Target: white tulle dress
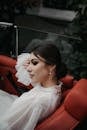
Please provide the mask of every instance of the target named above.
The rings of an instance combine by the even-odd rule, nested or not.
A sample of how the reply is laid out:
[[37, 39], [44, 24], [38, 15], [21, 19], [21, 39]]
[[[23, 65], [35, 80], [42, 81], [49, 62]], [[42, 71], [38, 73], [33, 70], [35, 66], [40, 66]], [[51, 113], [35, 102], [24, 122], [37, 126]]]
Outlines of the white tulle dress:
[[[38, 122], [42, 121], [44, 119], [52, 113], [60, 103], [61, 95], [61, 87], [62, 83], [58, 84], [60, 85], [51, 86], [47, 88], [45, 88], [39, 84], [35, 85], [33, 89], [27, 92], [26, 92], [19, 97], [9, 94], [0, 90], [0, 115], [0, 130], [34, 130], [34, 129]], [[30, 81], [26, 82], [29, 83], [29, 82]], [[4, 100], [4, 104], [3, 102]], [[1, 107], [2, 105], [2, 109]]]

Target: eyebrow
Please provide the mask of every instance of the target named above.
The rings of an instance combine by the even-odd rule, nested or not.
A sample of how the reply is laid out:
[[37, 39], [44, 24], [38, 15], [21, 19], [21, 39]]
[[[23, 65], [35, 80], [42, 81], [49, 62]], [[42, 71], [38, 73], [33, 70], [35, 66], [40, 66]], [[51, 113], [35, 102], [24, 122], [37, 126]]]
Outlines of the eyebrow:
[[39, 55], [35, 56], [41, 61], [45, 63], [46, 63], [46, 60], [39, 56]]
[[37, 61], [40, 59], [33, 59], [33, 58], [29, 61], [35, 61], [33, 60]]
[[36, 58], [29, 59], [31, 60], [38, 60], [43, 62], [46, 63], [46, 60], [38, 55], [35, 55]]
[[34, 60], [38, 60], [39, 58], [35, 56], [34, 58], [32, 57], [29, 58], [29, 61]]

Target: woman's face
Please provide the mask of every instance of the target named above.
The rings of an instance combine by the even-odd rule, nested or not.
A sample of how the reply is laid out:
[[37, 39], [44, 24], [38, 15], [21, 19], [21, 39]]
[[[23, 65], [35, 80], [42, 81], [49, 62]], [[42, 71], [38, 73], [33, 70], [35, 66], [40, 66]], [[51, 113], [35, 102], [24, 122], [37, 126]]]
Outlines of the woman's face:
[[41, 83], [42, 84], [47, 81], [49, 77], [49, 73], [51, 66], [46, 64], [44, 61], [44, 59], [40, 57], [41, 58], [36, 57], [32, 52], [30, 55], [30, 58], [28, 63], [26, 62], [28, 64], [25, 64], [26, 68], [28, 71], [30, 75], [31, 81], [33, 83]]

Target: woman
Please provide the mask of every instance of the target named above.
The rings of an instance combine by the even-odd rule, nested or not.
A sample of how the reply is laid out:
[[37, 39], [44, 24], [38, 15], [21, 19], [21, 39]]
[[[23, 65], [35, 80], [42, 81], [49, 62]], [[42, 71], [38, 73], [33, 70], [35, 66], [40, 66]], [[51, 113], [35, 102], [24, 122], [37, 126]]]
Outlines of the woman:
[[61, 57], [58, 49], [54, 44], [50, 43], [47, 41], [43, 41], [42, 44], [37, 46], [38, 47], [33, 48], [31, 52], [30, 53], [29, 59], [26, 61], [24, 65], [29, 74], [31, 81], [32, 84], [34, 84], [34, 88], [28, 92], [26, 92], [16, 99], [9, 110], [3, 118], [1, 122], [0, 123], [0, 130], [34, 130], [34, 129], [38, 122], [42, 121], [44, 119], [48, 116], [53, 112], [54, 112], [60, 103], [61, 97], [61, 88], [62, 84], [59, 80], [59, 78], [61, 78], [65, 76], [67, 71], [61, 60]]

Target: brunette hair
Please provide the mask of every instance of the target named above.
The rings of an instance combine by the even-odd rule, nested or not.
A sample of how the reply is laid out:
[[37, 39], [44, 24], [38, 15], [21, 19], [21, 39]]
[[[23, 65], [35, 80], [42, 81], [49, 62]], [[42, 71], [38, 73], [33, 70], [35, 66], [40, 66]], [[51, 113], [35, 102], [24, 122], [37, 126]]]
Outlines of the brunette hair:
[[34, 55], [38, 57], [38, 55], [43, 58], [45, 59], [45, 63], [51, 65], [56, 65], [56, 75], [58, 79], [64, 77], [67, 73], [67, 69], [66, 65], [62, 62], [61, 56], [58, 48], [54, 43], [53, 41], [43, 40], [42, 40], [41, 44], [40, 44], [36, 46], [32, 48], [34, 49], [31, 49], [30, 54], [32, 51]]

